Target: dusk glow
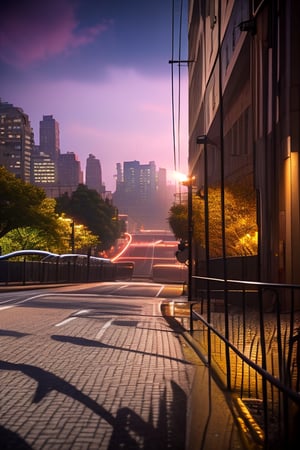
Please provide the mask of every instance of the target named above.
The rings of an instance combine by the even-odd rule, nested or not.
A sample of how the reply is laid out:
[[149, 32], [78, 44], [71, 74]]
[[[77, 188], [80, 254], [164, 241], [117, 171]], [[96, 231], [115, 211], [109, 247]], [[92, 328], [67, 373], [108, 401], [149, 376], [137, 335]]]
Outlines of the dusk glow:
[[[172, 56], [172, 2], [157, 0], [151, 2], [134, 0], [125, 9], [123, 0], [112, 1], [82, 0], [54, 0], [50, 3], [37, 0], [25, 0], [16, 7], [8, 5], [2, 6], [0, 21], [0, 95], [2, 100], [22, 108], [29, 116], [35, 137], [35, 143], [39, 144], [39, 121], [46, 115], [52, 115], [60, 124], [61, 153], [72, 151], [78, 155], [84, 171], [87, 156], [91, 153], [101, 160], [103, 180], [108, 190], [115, 190], [116, 163], [125, 161], [138, 160], [143, 164], [154, 160], [158, 166], [174, 171], [174, 155], [172, 121], [171, 68], [169, 62]], [[187, 172], [187, 68], [183, 66], [180, 70], [181, 87], [180, 106], [181, 115], [180, 125], [180, 145], [176, 141], [176, 154], [181, 166], [175, 169]], [[183, 20], [181, 55], [185, 60], [187, 50], [186, 11]], [[178, 110], [178, 66], [174, 68], [175, 104], [175, 115]], [[175, 27], [179, 28], [179, 3], [175, 3]], [[174, 51], [179, 52], [178, 36]]]

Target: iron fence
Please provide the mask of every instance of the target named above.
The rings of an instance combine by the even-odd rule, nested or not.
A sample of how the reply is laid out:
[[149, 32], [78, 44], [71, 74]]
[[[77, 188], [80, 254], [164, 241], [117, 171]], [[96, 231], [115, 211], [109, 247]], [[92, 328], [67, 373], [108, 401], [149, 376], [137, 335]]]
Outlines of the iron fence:
[[207, 356], [208, 362], [213, 365], [229, 390], [233, 391], [246, 407], [255, 423], [254, 436], [256, 443], [265, 449], [291, 449], [298, 448], [300, 443], [300, 394], [299, 390], [300, 376], [300, 285], [277, 284], [194, 276], [193, 280], [196, 303], [192, 301], [190, 323], [191, 332]]
[[77, 283], [107, 281], [113, 281], [121, 279], [131, 279], [133, 272], [133, 263], [115, 263], [98, 260], [98, 261], [88, 258], [82, 259], [75, 258], [72, 260], [63, 260], [59, 258], [55, 258], [51, 261], [32, 261], [24, 259], [23, 261], [8, 261], [6, 260], [0, 261], [0, 283], [5, 285], [14, 284], [55, 283]]

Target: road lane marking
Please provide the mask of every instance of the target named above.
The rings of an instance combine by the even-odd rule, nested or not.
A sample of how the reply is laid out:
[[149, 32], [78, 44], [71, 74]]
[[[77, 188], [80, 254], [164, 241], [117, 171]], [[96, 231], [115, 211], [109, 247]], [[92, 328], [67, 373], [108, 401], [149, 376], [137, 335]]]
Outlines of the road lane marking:
[[[15, 304], [0, 307], [0, 310], [4, 310], [12, 308], [17, 306], [28, 301], [45, 296], [48, 294], [40, 294], [38, 295], [32, 296], [16, 302], [17, 303], [13, 303]], [[14, 301], [14, 299], [11, 299], [11, 301]], [[10, 301], [9, 299], [8, 301]]]
[[158, 297], [159, 297], [160, 294], [164, 288], [164, 285], [162, 285], [159, 290], [155, 296]]
[[81, 310], [77, 312], [73, 315], [77, 316], [82, 314], [86, 314], [90, 312], [90, 310]]
[[99, 331], [96, 336], [96, 340], [100, 340], [100, 339], [103, 335], [109, 326], [111, 325], [115, 318], [113, 318], [111, 319], [105, 323]]
[[114, 289], [114, 292], [127, 288], [129, 285], [130, 284], [127, 284], [119, 286], [117, 289]]
[[76, 317], [70, 317], [66, 319], [59, 323], [55, 324], [56, 327], [59, 327], [64, 325], [78, 318]]
[[81, 314], [86, 314], [90, 312], [90, 310], [81, 310], [79, 311], [78, 311], [72, 316], [62, 321], [57, 324], [54, 325], [57, 327], [62, 326], [78, 318], [78, 316], [83, 315]]

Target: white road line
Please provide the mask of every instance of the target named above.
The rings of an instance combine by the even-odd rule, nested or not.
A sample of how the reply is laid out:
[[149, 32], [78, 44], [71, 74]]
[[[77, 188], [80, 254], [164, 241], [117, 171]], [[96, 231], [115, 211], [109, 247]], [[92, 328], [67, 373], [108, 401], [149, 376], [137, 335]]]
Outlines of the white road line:
[[70, 317], [57, 324], [54, 325], [57, 327], [59, 327], [64, 325], [78, 318], [76, 317]]
[[126, 288], [130, 285], [128, 284], [123, 285], [119, 286], [116, 290], [115, 288], [114, 291], [118, 291]]
[[57, 324], [54, 325], [57, 327], [62, 326], [72, 321], [80, 316], [80, 315], [85, 314], [90, 312], [90, 310], [81, 310], [77, 312], [73, 315], [74, 316], [68, 318]]
[[99, 340], [103, 335], [107, 328], [111, 325], [114, 320], [114, 318], [111, 319], [105, 323], [101, 329], [99, 331], [96, 336], [96, 339]]
[[156, 295], [156, 297], [158, 297], [164, 288], [164, 285], [162, 285]]
[[90, 312], [90, 310], [81, 310], [77, 312], [73, 315], [76, 316], [83, 314], [86, 314]]
[[41, 294], [33, 296], [32, 296], [16, 302], [14, 304], [1, 307], [0, 306], [0, 310], [4, 310], [12, 308], [17, 306], [28, 301], [45, 296], [47, 296], [47, 294]]

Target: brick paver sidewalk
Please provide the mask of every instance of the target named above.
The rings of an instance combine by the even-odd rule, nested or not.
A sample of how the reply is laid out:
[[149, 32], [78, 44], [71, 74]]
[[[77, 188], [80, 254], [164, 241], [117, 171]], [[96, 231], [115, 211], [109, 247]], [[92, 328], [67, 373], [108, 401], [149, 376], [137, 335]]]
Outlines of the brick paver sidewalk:
[[[5, 311], [1, 314], [0, 403], [0, 449], [73, 449], [143, 449], [148, 450], [198, 448], [218, 450], [241, 448], [231, 414], [222, 395], [213, 382], [206, 367], [184, 342], [179, 325], [159, 315], [153, 315], [153, 305], [149, 304], [140, 309], [134, 307], [131, 315], [102, 317], [93, 310], [81, 315], [74, 321], [55, 328], [33, 319], [37, 313], [34, 308], [27, 308], [26, 312], [33, 320], [21, 322], [20, 331], [14, 333], [12, 318], [5, 320]], [[14, 310], [14, 319], [25, 314], [20, 307]], [[44, 313], [51, 314], [51, 308]]]

